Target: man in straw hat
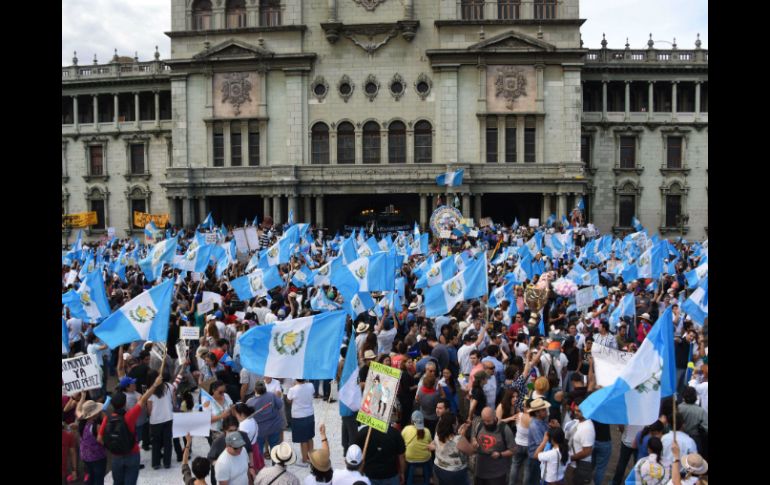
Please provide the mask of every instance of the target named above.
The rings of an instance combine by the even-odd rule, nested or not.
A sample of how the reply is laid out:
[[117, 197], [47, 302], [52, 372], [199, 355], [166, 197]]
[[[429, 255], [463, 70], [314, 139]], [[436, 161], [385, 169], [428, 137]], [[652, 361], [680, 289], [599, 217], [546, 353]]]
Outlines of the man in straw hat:
[[529, 403], [528, 412], [531, 419], [530, 421], [528, 441], [528, 456], [529, 458], [525, 472], [526, 479], [523, 485], [535, 485], [539, 484], [540, 474], [540, 462], [535, 458], [534, 454], [542, 441], [548, 429], [548, 420], [550, 403], [541, 398], [535, 398]]
[[[708, 463], [698, 453], [691, 453], [683, 456], [681, 455], [678, 443], [674, 442], [672, 445], [673, 456], [678, 457], [672, 462], [671, 481], [674, 485], [698, 485], [706, 482], [700, 478], [708, 474]], [[681, 475], [680, 469], [686, 473], [683, 478]]]
[[296, 456], [291, 446], [287, 442], [283, 442], [271, 449], [270, 456], [274, 466], [263, 468], [259, 473], [254, 481], [254, 485], [300, 485], [300, 480], [292, 473], [286, 468], [296, 462]]

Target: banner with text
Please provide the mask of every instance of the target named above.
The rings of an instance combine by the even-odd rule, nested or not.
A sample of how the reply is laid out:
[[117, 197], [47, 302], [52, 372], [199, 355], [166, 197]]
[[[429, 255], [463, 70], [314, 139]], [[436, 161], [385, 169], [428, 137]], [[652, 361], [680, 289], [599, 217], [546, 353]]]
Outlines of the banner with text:
[[143, 228], [151, 221], [159, 228], [164, 228], [168, 224], [169, 218], [169, 214], [152, 214], [135, 211], [133, 213], [133, 220], [134, 226], [139, 228]]
[[82, 228], [97, 224], [98, 222], [97, 214], [94, 210], [90, 212], [63, 215], [62, 228]]
[[68, 395], [73, 395], [80, 392], [92, 389], [97, 389], [101, 387], [100, 369], [94, 357], [90, 354], [86, 354], [78, 357], [62, 360], [62, 374], [63, 386]]

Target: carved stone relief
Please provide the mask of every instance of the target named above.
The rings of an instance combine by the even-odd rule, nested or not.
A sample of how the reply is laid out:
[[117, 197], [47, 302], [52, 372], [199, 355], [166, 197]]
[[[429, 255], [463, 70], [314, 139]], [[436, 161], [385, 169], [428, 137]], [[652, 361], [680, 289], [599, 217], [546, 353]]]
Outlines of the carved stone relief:
[[487, 109], [491, 112], [509, 111], [514, 112], [531, 112], [536, 110], [535, 100], [537, 92], [536, 78], [534, 67], [528, 66], [488, 66], [487, 77]]
[[380, 4], [385, 2], [385, 0], [352, 0], [357, 4], [358, 4], [362, 6], [368, 11], [374, 11]]
[[255, 72], [238, 72], [234, 73], [214, 73], [213, 77], [214, 105], [214, 117], [258, 116], [258, 107], [260, 100], [259, 88], [261, 80], [259, 74]]

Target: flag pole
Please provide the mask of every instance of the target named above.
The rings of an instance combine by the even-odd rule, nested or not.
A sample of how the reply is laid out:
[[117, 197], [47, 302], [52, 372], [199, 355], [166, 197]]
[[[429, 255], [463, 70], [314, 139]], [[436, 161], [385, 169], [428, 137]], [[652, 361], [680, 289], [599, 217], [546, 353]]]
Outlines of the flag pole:
[[361, 464], [359, 470], [363, 471], [364, 469], [365, 464], [366, 460], [366, 454], [368, 447], [369, 442], [372, 431], [372, 427], [370, 425], [369, 428], [366, 438], [365, 443], [363, 450], [363, 456]]
[[[676, 437], [677, 436], [676, 429], [676, 416], [677, 412], [676, 399], [676, 391], [673, 395], [673, 411], [672, 415], [673, 421], [673, 442], [675, 443], [677, 442]], [[680, 457], [675, 457], [678, 458]]]

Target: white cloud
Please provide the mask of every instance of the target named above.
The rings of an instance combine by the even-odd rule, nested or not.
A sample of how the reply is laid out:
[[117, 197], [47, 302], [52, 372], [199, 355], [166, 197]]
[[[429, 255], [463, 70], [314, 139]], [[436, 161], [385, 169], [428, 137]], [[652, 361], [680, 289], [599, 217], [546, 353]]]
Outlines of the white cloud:
[[[62, 4], [62, 65], [71, 65], [73, 51], [77, 51], [80, 65], [91, 64], [95, 53], [100, 64], [111, 60], [116, 47], [119, 55], [133, 56], [137, 53], [141, 61], [152, 60], [156, 44], [163, 59], [170, 57], [170, 40], [163, 32], [170, 30], [170, 0], [64, 0]], [[698, 32], [704, 49], [708, 47], [708, 0], [580, 0], [580, 18], [588, 19], [581, 28], [585, 48], [600, 48], [602, 33], [606, 33], [609, 48], [623, 49], [627, 36], [632, 48], [644, 49], [651, 32], [655, 41], [671, 42], [675, 36], [679, 49], [692, 49]], [[670, 48], [670, 44], [660, 42], [655, 47]]]

